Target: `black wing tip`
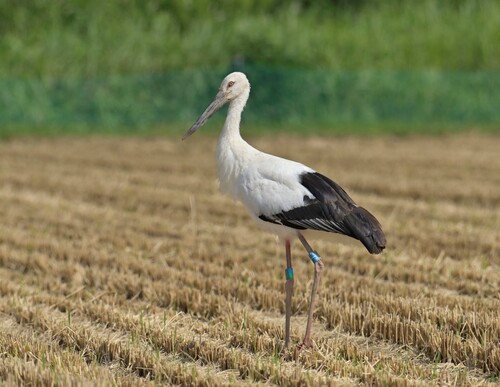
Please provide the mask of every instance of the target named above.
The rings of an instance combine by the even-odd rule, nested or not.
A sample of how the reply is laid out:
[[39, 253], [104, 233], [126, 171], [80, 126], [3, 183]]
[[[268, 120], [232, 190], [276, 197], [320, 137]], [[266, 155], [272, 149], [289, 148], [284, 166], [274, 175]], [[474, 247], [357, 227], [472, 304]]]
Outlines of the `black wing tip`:
[[377, 219], [368, 211], [362, 207], [356, 207], [346, 219], [346, 222], [355, 238], [360, 240], [366, 248], [371, 254], [379, 254], [386, 248], [386, 239], [381, 226]]
[[368, 251], [372, 254], [378, 254], [382, 253], [386, 246], [385, 240], [385, 236], [383, 239], [373, 240], [372, 243], [368, 244], [364, 244]]

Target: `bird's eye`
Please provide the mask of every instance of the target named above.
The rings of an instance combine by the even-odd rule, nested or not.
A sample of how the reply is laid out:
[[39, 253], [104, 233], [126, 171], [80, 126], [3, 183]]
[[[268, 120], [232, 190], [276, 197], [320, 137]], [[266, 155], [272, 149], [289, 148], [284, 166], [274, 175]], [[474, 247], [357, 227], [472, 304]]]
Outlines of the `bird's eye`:
[[227, 86], [227, 88], [233, 87], [232, 86], [236, 83], [234, 81], [230, 81]]

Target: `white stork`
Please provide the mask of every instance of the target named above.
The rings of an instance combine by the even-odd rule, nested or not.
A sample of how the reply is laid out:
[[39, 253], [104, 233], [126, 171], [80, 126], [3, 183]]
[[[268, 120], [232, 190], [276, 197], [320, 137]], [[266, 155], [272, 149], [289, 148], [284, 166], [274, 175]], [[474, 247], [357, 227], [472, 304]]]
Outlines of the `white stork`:
[[227, 117], [218, 141], [217, 150], [217, 167], [221, 191], [244, 204], [257, 224], [262, 228], [277, 235], [284, 244], [286, 254], [285, 287], [286, 293], [285, 346], [289, 346], [290, 336], [291, 303], [293, 287], [293, 271], [292, 267], [290, 241], [297, 237], [306, 249], [315, 269], [305, 336], [299, 348], [311, 346], [311, 328], [316, 296], [323, 264], [318, 253], [314, 251], [304, 237], [304, 231], [313, 230], [340, 234], [360, 241], [371, 254], [378, 254], [385, 248], [386, 240], [380, 224], [372, 214], [355, 203], [341, 187], [329, 178], [302, 164], [261, 152], [250, 145], [241, 137], [239, 128], [242, 112], [250, 94], [250, 83], [242, 72], [234, 72], [225, 77], [215, 98], [184, 136], [183, 140], [191, 135], [225, 104], [229, 102]]

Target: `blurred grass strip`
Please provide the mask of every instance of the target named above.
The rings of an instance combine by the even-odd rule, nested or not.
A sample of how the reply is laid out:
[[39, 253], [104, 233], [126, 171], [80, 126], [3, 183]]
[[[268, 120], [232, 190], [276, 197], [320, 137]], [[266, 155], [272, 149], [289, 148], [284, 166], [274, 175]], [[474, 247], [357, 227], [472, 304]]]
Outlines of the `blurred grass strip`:
[[134, 73], [154, 73], [188, 68], [209, 67], [226, 67], [236, 59], [266, 65], [305, 68], [392, 70], [415, 70], [430, 69], [453, 70], [500, 70], [500, 2], [475, 0], [371, 1], [315, 1], [299, 0], [287, 2], [278, 0], [212, 1], [208, 0], [186, 1], [181, 0], [144, 2], [132, 0], [112, 1], [84, 0], [62, 1], [27, 0], [20, 2], [0, 2], [0, 76], [22, 76], [53, 77], [82, 75], [87, 76]]
[[[245, 65], [237, 68], [246, 72], [252, 84], [252, 94], [243, 118], [245, 126], [273, 128], [286, 127], [301, 132], [318, 131], [339, 132], [340, 128], [362, 128], [354, 131], [369, 132], [406, 132], [424, 128], [471, 127], [500, 127], [500, 73], [491, 72], [391, 71], [290, 70], [270, 67]], [[168, 126], [188, 126], [200, 114], [213, 97], [223, 76], [233, 68], [211, 70], [188, 70], [146, 75], [118, 75], [98, 77], [68, 77], [57, 79], [17, 78], [0, 79], [0, 104], [5, 107], [0, 111], [0, 132], [14, 134], [27, 127], [32, 133], [40, 128], [72, 127], [74, 133], [88, 133], [98, 129], [113, 133], [153, 133], [156, 128]], [[219, 114], [213, 124], [220, 124], [224, 114]]]

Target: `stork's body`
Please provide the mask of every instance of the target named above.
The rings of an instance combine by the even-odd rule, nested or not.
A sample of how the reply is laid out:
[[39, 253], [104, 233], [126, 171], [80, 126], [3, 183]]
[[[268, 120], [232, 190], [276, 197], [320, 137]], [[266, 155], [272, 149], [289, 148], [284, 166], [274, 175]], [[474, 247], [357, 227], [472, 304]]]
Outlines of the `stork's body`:
[[[236, 147], [227, 144], [227, 138], [223, 132], [220, 137], [217, 149], [217, 164], [220, 188], [221, 191], [234, 199], [242, 202], [248, 210], [252, 217], [261, 228], [276, 234], [282, 238], [290, 238], [296, 236], [296, 230], [280, 225], [262, 220], [259, 216], [266, 216], [300, 206], [308, 192], [299, 182], [299, 174], [310, 169], [300, 164], [261, 152], [251, 146], [239, 137], [239, 143]], [[234, 135], [239, 136], [239, 132]]]
[[385, 247], [385, 238], [380, 225], [373, 215], [361, 207], [357, 206], [342, 188], [331, 180], [302, 164], [267, 154], [256, 149], [242, 139], [239, 128], [242, 112], [249, 97], [250, 85], [245, 75], [241, 73], [232, 73], [225, 78], [215, 99], [186, 134], [184, 138], [189, 136], [226, 102], [230, 103], [226, 120], [217, 144], [217, 167], [221, 191], [244, 204], [252, 217], [260, 227], [279, 236], [285, 245], [287, 265], [286, 274], [286, 312], [285, 345], [289, 344], [289, 335], [293, 281], [293, 271], [291, 263], [290, 241], [297, 237], [304, 246], [315, 266], [315, 274], [307, 327], [303, 345], [309, 347], [312, 317], [317, 289], [323, 264], [319, 256], [310, 246], [304, 238], [303, 231], [312, 230], [335, 233], [360, 240], [370, 253], [380, 253]]

